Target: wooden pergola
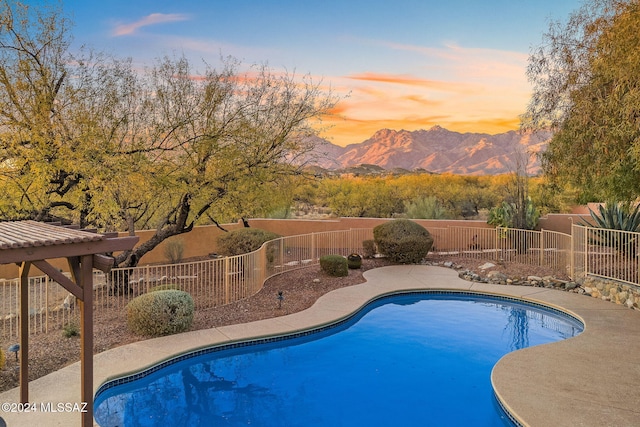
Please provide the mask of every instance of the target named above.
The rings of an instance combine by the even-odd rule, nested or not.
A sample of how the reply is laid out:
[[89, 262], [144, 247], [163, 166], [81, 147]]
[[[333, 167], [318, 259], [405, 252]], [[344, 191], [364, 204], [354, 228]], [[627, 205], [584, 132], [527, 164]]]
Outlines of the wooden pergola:
[[[33, 221], [17, 221], [13, 222], [0, 222], [0, 264], [16, 263], [19, 267], [20, 283], [19, 317], [20, 321], [20, 402], [26, 404], [29, 400], [28, 365], [29, 333], [29, 302], [28, 275], [32, 264], [76, 297], [79, 302], [81, 321], [81, 400], [86, 403], [86, 412], [82, 413], [82, 426], [93, 426], [93, 268], [107, 272], [113, 265], [113, 258], [104, 254], [119, 251], [130, 250], [138, 242], [138, 237], [118, 237], [116, 233], [104, 234]], [[53, 266], [47, 260], [66, 257], [72, 276], [71, 280]]]

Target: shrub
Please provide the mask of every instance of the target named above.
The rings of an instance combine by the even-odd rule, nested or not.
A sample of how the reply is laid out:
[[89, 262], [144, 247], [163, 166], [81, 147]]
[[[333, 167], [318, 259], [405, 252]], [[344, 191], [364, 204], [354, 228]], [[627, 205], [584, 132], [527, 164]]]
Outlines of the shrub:
[[440, 201], [435, 196], [428, 196], [426, 197], [421, 197], [417, 198], [412, 201], [405, 201], [404, 204], [406, 214], [408, 218], [421, 219], [446, 219], [454, 217], [452, 213], [444, 207]]
[[180, 239], [171, 239], [166, 242], [164, 249], [164, 254], [167, 259], [172, 263], [178, 263], [182, 260], [184, 251], [184, 241]]
[[252, 228], [241, 228], [222, 235], [217, 240], [219, 252], [224, 255], [231, 256], [240, 255], [254, 251], [260, 248], [265, 242], [279, 238], [281, 236], [275, 233], [260, 229]]
[[340, 255], [325, 255], [320, 258], [320, 265], [322, 270], [331, 276], [340, 277], [348, 275], [348, 264], [347, 259]]
[[0, 370], [3, 369], [6, 361], [6, 358], [4, 350], [1, 347], [0, 350]]
[[362, 263], [362, 258], [360, 255], [356, 253], [351, 253], [347, 258], [348, 269], [358, 269], [361, 267]]
[[418, 263], [427, 255], [433, 244], [433, 239], [428, 231], [420, 225], [412, 221], [405, 219], [397, 219], [376, 226], [373, 231], [375, 242], [379, 252], [389, 258], [392, 262], [403, 263]]
[[127, 322], [130, 329], [137, 334], [147, 336], [161, 336], [187, 331], [192, 324], [194, 312], [194, 305], [192, 297], [188, 293], [177, 290], [159, 290], [141, 295], [130, 301], [127, 305]]
[[363, 247], [364, 257], [367, 258], [373, 258], [376, 254], [377, 253], [374, 240], [364, 240], [362, 243]]
[[80, 330], [78, 324], [74, 322], [73, 322], [66, 324], [63, 328], [63, 335], [64, 337], [69, 338], [80, 335]]

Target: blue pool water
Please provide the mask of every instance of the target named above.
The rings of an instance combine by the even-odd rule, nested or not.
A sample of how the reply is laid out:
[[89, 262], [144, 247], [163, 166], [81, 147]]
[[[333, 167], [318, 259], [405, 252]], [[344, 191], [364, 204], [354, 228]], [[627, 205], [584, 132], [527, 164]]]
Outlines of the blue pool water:
[[95, 419], [102, 427], [157, 426], [397, 426], [502, 426], [510, 424], [496, 402], [490, 382], [491, 369], [503, 354], [522, 348], [569, 338], [583, 331], [581, 323], [559, 312], [506, 299], [473, 295], [420, 293], [385, 297], [373, 302], [348, 321], [304, 336], [220, 347], [184, 357], [131, 378], [101, 387], [95, 400]]

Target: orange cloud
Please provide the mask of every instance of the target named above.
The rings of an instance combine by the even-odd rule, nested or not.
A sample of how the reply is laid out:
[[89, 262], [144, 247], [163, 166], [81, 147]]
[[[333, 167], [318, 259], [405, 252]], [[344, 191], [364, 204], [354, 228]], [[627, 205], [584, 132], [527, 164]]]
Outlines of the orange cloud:
[[414, 77], [409, 75], [403, 75], [385, 74], [369, 72], [346, 77], [352, 80], [386, 83], [409, 86], [414, 86], [436, 90], [449, 91], [454, 91], [458, 92], [464, 90], [468, 90], [473, 87], [471, 85], [459, 82], [448, 82]]
[[140, 28], [147, 26], [171, 22], [182, 21], [189, 19], [188, 15], [182, 14], [171, 14], [153, 13], [135, 22], [128, 24], [117, 25], [113, 32], [113, 36], [121, 36], [133, 34]]

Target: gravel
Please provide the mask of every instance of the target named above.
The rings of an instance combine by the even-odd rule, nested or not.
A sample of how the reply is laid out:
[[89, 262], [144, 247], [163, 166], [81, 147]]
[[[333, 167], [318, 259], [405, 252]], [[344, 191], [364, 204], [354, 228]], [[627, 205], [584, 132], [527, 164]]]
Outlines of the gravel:
[[[364, 259], [361, 269], [349, 270], [348, 277], [331, 277], [321, 271], [318, 265], [291, 271], [268, 279], [261, 291], [250, 297], [232, 304], [196, 312], [191, 330], [196, 330], [241, 323], [282, 316], [301, 311], [309, 307], [322, 295], [335, 289], [364, 282], [363, 273], [370, 269], [390, 265], [385, 259]], [[80, 356], [80, 336], [65, 337], [61, 330], [50, 333], [30, 336], [29, 347], [29, 381], [33, 380], [78, 361]], [[94, 317], [94, 354], [123, 345], [145, 339], [130, 332], [126, 325], [126, 317], [124, 309], [102, 311]], [[447, 259], [455, 268], [471, 270], [485, 276], [490, 270], [498, 270], [512, 277], [542, 276], [552, 274], [543, 268], [518, 264], [499, 265], [483, 271], [478, 269], [486, 260], [459, 259]], [[6, 351], [13, 342], [1, 342], [7, 358], [5, 366], [0, 372], [0, 392], [19, 386], [19, 365], [14, 354]], [[282, 292], [282, 301], [277, 297]]]

